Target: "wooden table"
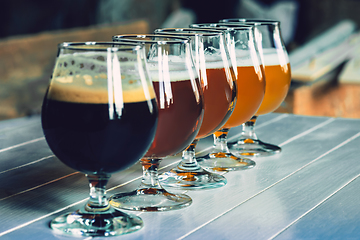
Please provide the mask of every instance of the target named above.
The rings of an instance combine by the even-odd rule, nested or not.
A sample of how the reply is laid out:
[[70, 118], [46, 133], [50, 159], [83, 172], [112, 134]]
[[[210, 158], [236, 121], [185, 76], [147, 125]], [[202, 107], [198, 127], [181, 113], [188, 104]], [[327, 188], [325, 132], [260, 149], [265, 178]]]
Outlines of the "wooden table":
[[[257, 164], [255, 168], [243, 171], [224, 173], [228, 181], [226, 186], [217, 189], [185, 192], [194, 199], [192, 205], [184, 209], [158, 213], [150, 212], [130, 212], [141, 217], [144, 221], [144, 227], [137, 232], [109, 239], [306, 239], [360, 239], [360, 120], [322, 117], [313, 117], [285, 114], [269, 114], [258, 118], [257, 133], [261, 140], [281, 145], [283, 149], [282, 153], [271, 157], [255, 158]], [[69, 239], [69, 237], [55, 235], [49, 227], [49, 221], [60, 214], [78, 209], [87, 199], [89, 190], [87, 181], [83, 174], [76, 172], [62, 164], [50, 151], [43, 137], [39, 116], [0, 121], [0, 214], [0, 239]], [[108, 186], [108, 195], [121, 191], [130, 191], [139, 184], [142, 169], [138, 163], [129, 169], [113, 175]], [[212, 137], [199, 141], [198, 154], [203, 155], [212, 145]], [[161, 172], [168, 170], [180, 159], [179, 156], [163, 160]], [[234, 139], [239, 132], [240, 128], [235, 128], [230, 131], [230, 139]]]

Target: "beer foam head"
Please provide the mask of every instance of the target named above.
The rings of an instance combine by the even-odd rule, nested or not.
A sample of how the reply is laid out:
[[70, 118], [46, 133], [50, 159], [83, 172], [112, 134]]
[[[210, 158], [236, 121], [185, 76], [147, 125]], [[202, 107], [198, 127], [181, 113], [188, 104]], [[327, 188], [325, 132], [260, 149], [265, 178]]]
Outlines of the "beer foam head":
[[[111, 97], [115, 98], [120, 96], [124, 102], [136, 102], [148, 100], [155, 97], [155, 95], [149, 78], [146, 78], [146, 72], [138, 62], [124, 61], [120, 61], [116, 58], [113, 58], [114, 54], [111, 54], [112, 59], [108, 59], [107, 53], [101, 52], [86, 52], [88, 53], [64, 54], [60, 55], [57, 60], [55, 65], [51, 82], [49, 88], [48, 98], [64, 101], [86, 103], [108, 103]], [[121, 58], [135, 58], [130, 54], [122, 53]]]
[[[230, 63], [223, 64], [224, 58], [230, 62], [230, 60], [227, 55], [221, 54], [219, 50], [215, 49], [212, 51], [210, 50], [201, 54], [197, 54], [187, 58], [185, 56], [167, 55], [163, 55], [160, 61], [158, 56], [152, 56], [148, 63], [149, 68], [152, 73], [152, 79], [156, 81], [159, 79], [156, 73], [159, 68], [168, 69], [171, 73], [172, 79], [176, 80], [181, 80], [190, 79], [187, 77], [186, 79], [186, 73], [189, 69], [189, 66], [193, 66], [196, 70], [202, 67], [206, 67], [208, 69], [220, 69], [230, 64]], [[214, 54], [215, 50], [218, 53]], [[162, 63], [166, 63], [166, 67], [164, 64]]]
[[[250, 50], [235, 49], [235, 56], [231, 56], [234, 57], [236, 60], [236, 66], [239, 67], [250, 67], [256, 65], [256, 66], [261, 65], [261, 61], [260, 56], [256, 51], [251, 52]], [[235, 66], [235, 63], [234, 64]]]
[[289, 63], [289, 58], [287, 53], [285, 50], [277, 51], [277, 49], [273, 48], [265, 48], [262, 50], [263, 54], [263, 58], [265, 66], [280, 65], [285, 65]]
[[[282, 55], [282, 52], [277, 52], [276, 49], [272, 48], [273, 49], [263, 49], [262, 54], [265, 66], [280, 65], [284, 65], [289, 63], [289, 58], [285, 51]], [[256, 57], [252, 54], [251, 54], [249, 50], [245, 50], [237, 49], [235, 51], [236, 64], [241, 67], [246, 66], [253, 66], [255, 60], [254, 57]], [[262, 63], [261, 58], [260, 52], [257, 57], [259, 58], [260, 64]]]
[[189, 73], [189, 71], [184, 70], [180, 71], [176, 71], [164, 72], [160, 75], [158, 69], [154, 69], [150, 70], [150, 73], [152, 81], [156, 82], [167, 81], [175, 82], [176, 81], [186, 81], [186, 80], [198, 78], [198, 74], [194, 71], [193, 74]]
[[232, 63], [231, 63], [230, 59], [226, 59], [227, 63], [224, 63], [223, 60], [217, 61], [206, 62], [206, 68], [209, 69], [222, 69], [226, 67], [231, 66]]
[[181, 81], [198, 78], [198, 74], [194, 65], [191, 59], [180, 58], [179, 56], [167, 56], [168, 58], [160, 62], [158, 57], [154, 57], [148, 62], [148, 66], [152, 81], [158, 82], [161, 81]]

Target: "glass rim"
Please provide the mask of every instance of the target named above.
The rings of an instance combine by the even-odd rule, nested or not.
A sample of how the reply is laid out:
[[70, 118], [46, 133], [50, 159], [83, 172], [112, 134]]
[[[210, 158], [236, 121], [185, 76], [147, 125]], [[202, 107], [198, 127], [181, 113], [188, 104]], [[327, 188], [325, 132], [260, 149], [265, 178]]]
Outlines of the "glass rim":
[[[204, 29], [187, 27], [185, 28], [159, 28], [154, 30], [154, 32], [158, 33], [162, 33], [167, 35], [171, 35], [171, 34], [175, 35], [190, 36], [195, 36], [199, 35], [208, 37], [209, 36], [215, 36], [222, 35], [225, 33], [221, 30], [202, 28]], [[192, 30], [195, 33], [191, 33]], [[188, 31], [190, 32], [185, 32]]]
[[[59, 44], [58, 43], [58, 48], [63, 49], [75, 50], [80, 51], [98, 51], [102, 52], [104, 51], [108, 52], [127, 51], [136, 51], [141, 49], [144, 47], [140, 44], [130, 43], [121, 42], [103, 41], [89, 41], [85, 42], [63, 42]], [[103, 47], [98, 48], [100, 47], [99, 46], [105, 46]]]
[[230, 18], [226, 19], [222, 19], [218, 22], [221, 23], [239, 23], [250, 24], [254, 24], [255, 26], [264, 25], [279, 25], [280, 23], [280, 21], [271, 19], [251, 18]]
[[[241, 30], [245, 29], [248, 30], [252, 30], [254, 27], [254, 25], [244, 23], [243, 25], [240, 21], [239, 23], [233, 22], [220, 22], [218, 23], [199, 23], [191, 24], [190, 26], [191, 28], [200, 29], [206, 29], [208, 28], [218, 30]], [[219, 24], [219, 26], [210, 26], [212, 25], [216, 25]], [[200, 26], [203, 25], [205, 26]], [[198, 24], [198, 28], [197, 26]], [[221, 26], [222, 25], [224, 26]]]
[[[170, 36], [166, 34], [153, 34], [149, 33], [151, 34], [120, 34], [112, 36], [112, 40], [115, 42], [121, 42], [126, 43], [124, 42], [131, 43], [139, 43], [143, 44], [150, 43], [156, 43], [160, 45], [169, 44], [178, 44], [189, 43], [190, 39], [186, 37], [176, 36]], [[168, 38], [171, 40], [160, 40], [144, 39], [148, 37], [159, 37]]]

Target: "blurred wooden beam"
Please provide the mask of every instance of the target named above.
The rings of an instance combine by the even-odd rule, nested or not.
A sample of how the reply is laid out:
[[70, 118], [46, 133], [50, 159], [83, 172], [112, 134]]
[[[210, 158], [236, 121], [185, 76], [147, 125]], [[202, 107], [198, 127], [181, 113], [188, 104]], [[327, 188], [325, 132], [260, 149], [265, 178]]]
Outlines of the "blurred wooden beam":
[[292, 51], [289, 55], [291, 65], [294, 70], [305, 64], [310, 64], [313, 59], [318, 55], [324, 52], [329, 49], [333, 48], [347, 40], [355, 31], [357, 26], [354, 21], [350, 20], [343, 20], [317, 36], [302, 46], [299, 47]]
[[109, 25], [100, 25], [81, 28], [44, 32], [38, 34], [14, 37], [0, 40], [0, 82], [1, 86], [0, 91], [0, 119], [5, 119], [19, 117], [34, 113], [39, 113], [45, 91], [51, 75], [57, 52], [57, 45], [62, 42], [71, 41], [112, 41], [111, 37], [116, 34], [133, 33], [148, 33], [149, 27], [147, 21], [139, 20], [140, 21], [126, 22]]

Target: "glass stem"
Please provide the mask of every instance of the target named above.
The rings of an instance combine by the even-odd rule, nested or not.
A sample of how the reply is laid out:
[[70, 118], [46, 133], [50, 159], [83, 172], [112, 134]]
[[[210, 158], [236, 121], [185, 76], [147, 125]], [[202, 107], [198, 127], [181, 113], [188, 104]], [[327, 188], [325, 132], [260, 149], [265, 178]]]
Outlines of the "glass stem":
[[195, 152], [196, 146], [199, 140], [197, 139], [196, 139], [183, 151], [182, 155], [182, 159], [180, 163], [178, 164], [177, 168], [181, 170], [188, 171], [194, 171], [201, 170], [201, 168], [197, 162], [195, 156]]
[[107, 184], [110, 177], [110, 175], [104, 174], [102, 175], [85, 175], [88, 179], [90, 188], [90, 197], [86, 205], [85, 206], [85, 211], [93, 213], [97, 213], [104, 212], [108, 210], [109, 210], [110, 206], [106, 196], [106, 184]]
[[227, 145], [227, 137], [230, 129], [228, 128], [223, 128], [218, 130], [213, 134], [214, 140], [214, 146], [212, 152], [215, 153], [230, 153], [230, 151]]
[[255, 124], [256, 124], [257, 116], [253, 116], [252, 118], [243, 124], [242, 125], [242, 131], [240, 139], [240, 141], [245, 141], [246, 144], [246, 140], [258, 140], [258, 139], [254, 130]]
[[158, 170], [161, 159], [157, 158], [152, 159], [143, 158], [141, 161], [143, 172], [142, 180], [141, 183], [140, 188], [156, 188], [158, 189], [163, 188], [160, 185], [158, 177]]

